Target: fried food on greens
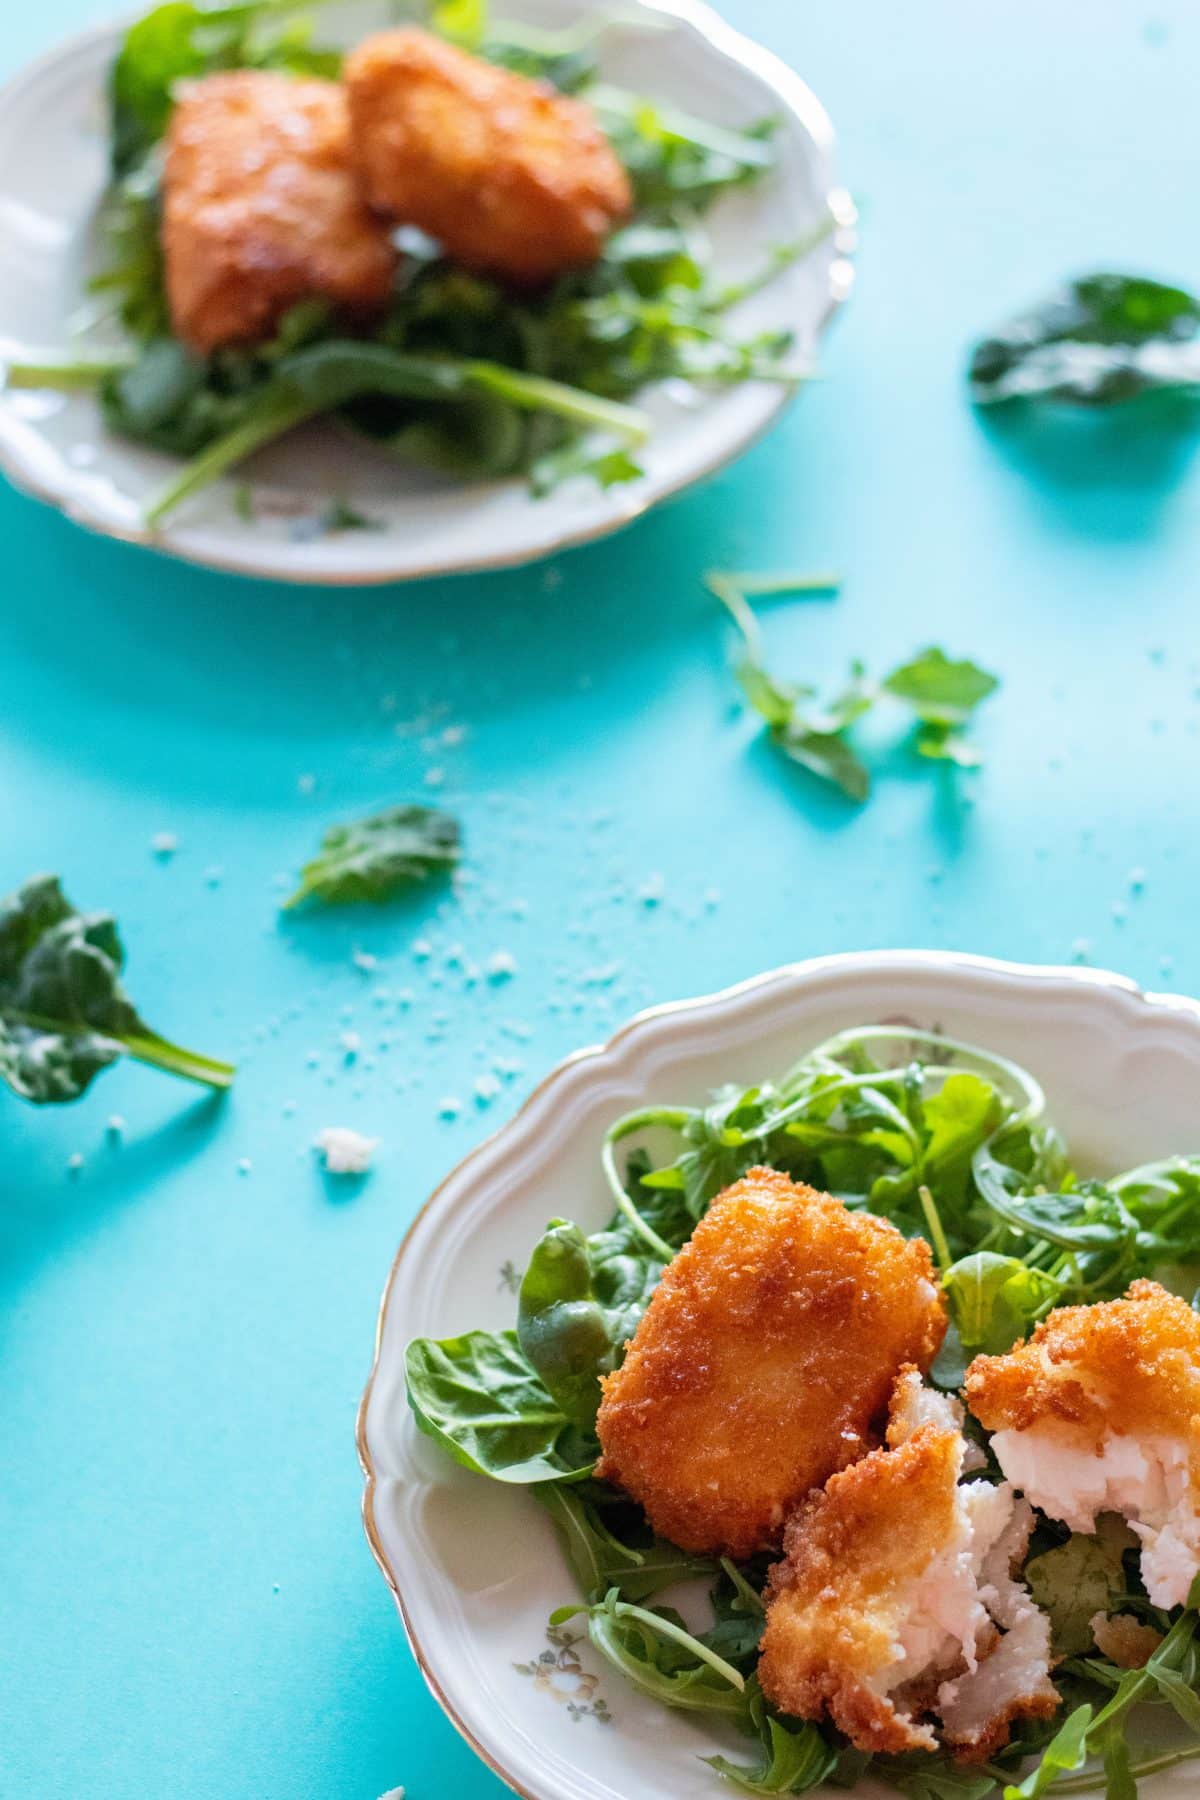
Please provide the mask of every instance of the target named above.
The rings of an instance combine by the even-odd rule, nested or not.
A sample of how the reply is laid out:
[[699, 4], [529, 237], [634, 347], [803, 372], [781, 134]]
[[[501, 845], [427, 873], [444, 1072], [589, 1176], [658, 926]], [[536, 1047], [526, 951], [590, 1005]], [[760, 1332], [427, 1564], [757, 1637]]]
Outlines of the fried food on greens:
[[1101, 1512], [1121, 1514], [1142, 1541], [1141, 1573], [1152, 1603], [1167, 1608], [1184, 1603], [1200, 1566], [1200, 1318], [1190, 1305], [1151, 1280], [1137, 1280], [1122, 1299], [1055, 1310], [1006, 1356], [978, 1356], [968, 1371], [965, 1390], [970, 1410], [993, 1435], [992, 1448], [1005, 1474], [1042, 1511], [1076, 1531], [1091, 1533]]
[[163, 188], [163, 249], [172, 326], [180, 339], [202, 355], [227, 345], [256, 343], [268, 337], [285, 314], [300, 301], [321, 297], [348, 314], [367, 317], [384, 308], [392, 289], [397, 258], [384, 225], [373, 216], [358, 191], [350, 162], [345, 96], [338, 84], [262, 70], [247, 69], [210, 75], [182, 87], [168, 127]]
[[895, 1385], [886, 1446], [834, 1476], [788, 1520], [784, 1560], [772, 1569], [758, 1672], [764, 1694], [786, 1713], [813, 1720], [828, 1715], [859, 1750], [889, 1753], [938, 1749], [939, 1738], [964, 1760], [984, 1760], [1007, 1742], [1013, 1718], [1054, 1714], [1059, 1698], [1049, 1678], [1050, 1623], [1011, 1575], [1024, 1556], [1034, 1512], [1008, 1485], [980, 1480], [959, 1484], [975, 1453], [961, 1432], [962, 1410], [956, 1401], [923, 1388], [917, 1369], [906, 1369]]
[[368, 201], [380, 214], [416, 226], [440, 242], [448, 256], [465, 267], [524, 285], [536, 285], [595, 262], [612, 227], [629, 213], [633, 201], [629, 180], [588, 106], [527, 77], [490, 64], [418, 28], [401, 28], [370, 36], [347, 57], [344, 69], [354, 154]]
[[787, 1513], [814, 1487], [867, 1451], [899, 1370], [906, 1362], [927, 1370], [944, 1336], [945, 1318], [926, 1242], [905, 1239], [893, 1226], [768, 1169], [756, 1168], [715, 1200], [687, 1243], [665, 1270], [620, 1368], [605, 1378], [597, 1430], [603, 1454], [597, 1474], [624, 1487], [644, 1508], [657, 1533], [688, 1551], [744, 1557], [780, 1543]]

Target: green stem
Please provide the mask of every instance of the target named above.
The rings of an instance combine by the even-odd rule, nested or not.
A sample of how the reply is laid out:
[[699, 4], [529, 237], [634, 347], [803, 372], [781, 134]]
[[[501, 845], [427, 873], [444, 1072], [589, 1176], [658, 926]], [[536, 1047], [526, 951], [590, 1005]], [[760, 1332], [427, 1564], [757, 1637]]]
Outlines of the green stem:
[[233, 1065], [189, 1051], [154, 1035], [123, 1037], [119, 1040], [133, 1059], [144, 1064], [218, 1090], [226, 1090], [231, 1086], [235, 1072]]
[[930, 1233], [938, 1266], [944, 1276], [954, 1260], [950, 1248], [934, 1198], [928, 1186], [922, 1184], [918, 1189], [919, 1198]]
[[49, 358], [43, 362], [31, 361], [12, 362], [4, 365], [4, 385], [10, 389], [47, 389], [66, 392], [93, 389], [109, 376], [131, 367], [134, 359], [128, 354], [115, 352], [74, 360]]
[[464, 374], [471, 383], [527, 411], [546, 411], [585, 426], [612, 432], [631, 445], [643, 444], [650, 435], [650, 421], [643, 412], [554, 380], [506, 368], [502, 365], [482, 361], [465, 364]]
[[614, 1150], [617, 1143], [637, 1130], [657, 1125], [681, 1131], [691, 1117], [690, 1110], [681, 1108], [648, 1108], [626, 1115], [612, 1126], [606, 1135], [601, 1151], [601, 1161], [612, 1194], [618, 1209], [648, 1245], [665, 1262], [672, 1261], [677, 1251], [662, 1239], [642, 1217], [627, 1193], [616, 1165]]
[[[1135, 1781], [1139, 1780], [1200, 1756], [1200, 1744], [1193, 1747], [1162, 1753], [1133, 1766], [1130, 1771]], [[1057, 1780], [1051, 1784], [1051, 1791], [1056, 1794], [1097, 1792], [1106, 1786], [1106, 1775], [1102, 1768], [1093, 1771]]]
[[611, 1594], [599, 1611], [607, 1611], [618, 1617], [631, 1618], [692, 1652], [740, 1692], [744, 1692], [745, 1680], [739, 1671], [683, 1628], [649, 1610], [632, 1603], [612, 1599]]
[[265, 405], [239, 426], [216, 440], [192, 459], [154, 496], [144, 512], [146, 526], [155, 527], [183, 501], [260, 448], [326, 408], [322, 403], [297, 394], [285, 394], [273, 405]]

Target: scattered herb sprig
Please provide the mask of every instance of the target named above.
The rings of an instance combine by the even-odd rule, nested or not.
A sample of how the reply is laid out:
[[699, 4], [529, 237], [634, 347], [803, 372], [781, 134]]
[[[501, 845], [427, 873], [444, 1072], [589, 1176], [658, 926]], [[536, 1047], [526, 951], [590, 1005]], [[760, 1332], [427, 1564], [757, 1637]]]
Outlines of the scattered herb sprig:
[[[516, 1331], [413, 1342], [407, 1353], [408, 1396], [418, 1426], [470, 1470], [529, 1488], [549, 1515], [580, 1597], [553, 1617], [583, 1617], [592, 1647], [643, 1695], [751, 1739], [756, 1752], [707, 1758], [717, 1775], [748, 1794], [801, 1794], [828, 1780], [848, 1788], [869, 1773], [914, 1800], [1028, 1800], [1105, 1788], [1111, 1800], [1135, 1800], [1139, 1778], [1200, 1755], [1200, 1582], [1187, 1607], [1165, 1615], [1147, 1600], [1128, 1533], [1106, 1520], [1092, 1539], [1043, 1521], [1027, 1574], [1065, 1660], [1054, 1670], [1066, 1710], [1058, 1719], [1026, 1722], [1006, 1749], [981, 1768], [962, 1768], [946, 1754], [875, 1758], [849, 1749], [832, 1729], [781, 1716], [764, 1700], [755, 1675], [766, 1567], [691, 1556], [654, 1537], [639, 1506], [593, 1474], [600, 1375], [615, 1367], [667, 1263], [719, 1192], [757, 1163], [778, 1168], [932, 1240], [952, 1324], [932, 1379], [953, 1391], [974, 1353], [1005, 1351], [1057, 1305], [1115, 1297], [1136, 1277], [1200, 1266], [1200, 1158], [1172, 1158], [1101, 1182], [1077, 1177], [1034, 1077], [1007, 1059], [907, 1025], [861, 1027], [837, 1034], [802, 1059], [781, 1081], [720, 1089], [705, 1105], [648, 1106], [613, 1122], [600, 1157], [615, 1210], [607, 1229], [588, 1235], [565, 1219], [550, 1222], [520, 1287]], [[1090, 1620], [1098, 1612], [1134, 1618], [1159, 1639], [1144, 1668], [1128, 1671], [1094, 1648]], [[710, 1581], [711, 1624], [694, 1632], [670, 1603], [672, 1588], [700, 1577]], [[1142, 1717], [1148, 1706], [1176, 1720], [1180, 1741], [1147, 1743]], [[655, 1164], [640, 1145], [674, 1137], [676, 1154]]]
[[965, 767], [978, 767], [982, 755], [965, 730], [979, 704], [997, 689], [998, 679], [969, 660], [952, 660], [936, 647], [928, 648], [877, 682], [870, 678], [862, 661], [852, 661], [847, 683], [831, 700], [821, 703], [813, 686], [780, 682], [767, 668], [761, 628], [750, 604], [751, 596], [837, 593], [837, 578], [822, 576], [755, 577], [711, 571], [704, 584], [724, 606], [741, 635], [741, 654], [734, 670], [748, 704], [766, 721], [771, 742], [790, 760], [835, 787], [854, 802], [863, 803], [871, 792], [871, 772], [849, 738], [850, 729], [886, 694], [908, 706], [917, 720], [912, 746], [919, 755]]
[[360, 820], [332, 825], [324, 834], [318, 855], [302, 866], [299, 886], [283, 904], [283, 910], [293, 909], [310, 900], [328, 904], [382, 902], [403, 888], [454, 868], [461, 855], [461, 834], [457, 820], [446, 812], [412, 803], [388, 808]]
[[66, 899], [57, 876], [39, 874], [0, 902], [0, 1077], [18, 1096], [38, 1104], [68, 1102], [83, 1094], [97, 1074], [124, 1055], [161, 1070], [218, 1090], [229, 1087], [235, 1073], [231, 1065], [183, 1049], [158, 1036], [143, 1020], [121, 986], [124, 952], [114, 919], [104, 913], [80, 914]]

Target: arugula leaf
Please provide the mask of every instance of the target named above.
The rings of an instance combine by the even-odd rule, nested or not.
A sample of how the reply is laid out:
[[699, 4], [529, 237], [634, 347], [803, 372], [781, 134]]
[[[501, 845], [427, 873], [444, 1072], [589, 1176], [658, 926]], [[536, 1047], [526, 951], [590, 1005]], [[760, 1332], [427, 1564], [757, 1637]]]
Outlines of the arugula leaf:
[[1193, 388], [1200, 384], [1200, 302], [1188, 291], [1144, 278], [1114, 273], [1098, 273], [1069, 282], [1038, 307], [1018, 316], [973, 349], [968, 376], [972, 401], [985, 406], [1024, 398], [1061, 400], [1084, 406], [1101, 406], [1124, 401], [1153, 389]]
[[589, 1637], [594, 1647], [640, 1691], [668, 1707], [728, 1716], [742, 1723], [747, 1718], [747, 1684], [741, 1673], [686, 1628], [678, 1615], [667, 1609], [651, 1610], [622, 1600], [614, 1587], [596, 1605], [562, 1607], [550, 1617], [555, 1626], [581, 1614], [586, 1616]]
[[1053, 1277], [1013, 1256], [988, 1251], [972, 1253], [953, 1264], [944, 1274], [943, 1285], [961, 1344], [971, 1354], [1003, 1355], [1021, 1340], [1061, 1295], [1061, 1284]]
[[319, 854], [302, 867], [300, 886], [283, 904], [286, 911], [311, 898], [330, 904], [386, 901], [399, 889], [455, 866], [460, 856], [460, 831], [456, 820], [444, 812], [418, 805], [404, 805], [386, 809], [359, 821], [335, 825], [325, 832]]
[[642, 1541], [629, 1544], [605, 1521], [605, 1510], [634, 1511], [603, 1483], [589, 1482], [567, 1484], [562, 1481], [535, 1485], [531, 1491], [551, 1517], [567, 1561], [585, 1598], [596, 1603], [612, 1588], [626, 1601], [642, 1601], [680, 1583], [715, 1571], [711, 1560], [684, 1552], [650, 1534], [643, 1519], [632, 1523], [628, 1533]]
[[552, 1221], [534, 1251], [519, 1290], [517, 1337], [522, 1351], [564, 1413], [581, 1426], [593, 1426], [600, 1401], [599, 1375], [614, 1367], [615, 1349], [608, 1322], [595, 1295], [587, 1242], [578, 1226], [559, 1218]]
[[121, 986], [124, 953], [114, 920], [108, 914], [80, 914], [68, 902], [55, 875], [39, 875], [0, 902], [0, 1077], [21, 1097], [36, 1103], [57, 1103], [79, 1098], [97, 1074], [125, 1053], [143, 1063], [214, 1088], [229, 1087], [234, 1068], [175, 1046], [158, 1036], [143, 1021]]
[[720, 1755], [701, 1759], [732, 1785], [750, 1794], [767, 1795], [805, 1793], [827, 1780], [838, 1762], [838, 1752], [827, 1743], [815, 1725], [808, 1723], [785, 1722], [767, 1713], [760, 1693], [756, 1692], [750, 1702], [751, 1720], [760, 1733], [760, 1753], [756, 1764], [737, 1764]]
[[1036, 1769], [1017, 1785], [1007, 1785], [1004, 1791], [1004, 1800], [1040, 1800], [1060, 1776], [1070, 1774], [1082, 1768], [1088, 1753], [1088, 1735], [1095, 1709], [1089, 1704], [1084, 1704], [1073, 1711], [1046, 1749]]
[[1023, 1573], [1034, 1600], [1051, 1618], [1054, 1654], [1059, 1657], [1083, 1655], [1094, 1648], [1091, 1620], [1099, 1613], [1109, 1614], [1128, 1586], [1123, 1563], [1124, 1551], [1137, 1548], [1138, 1539], [1116, 1515], [1106, 1513], [1099, 1518], [1094, 1536], [1073, 1533], [1067, 1542], [1028, 1560]]
[[457, 1338], [412, 1340], [406, 1351], [407, 1396], [418, 1427], [465, 1468], [507, 1483], [529, 1484], [588, 1474], [599, 1452], [594, 1437], [580, 1431], [555, 1402], [522, 1353], [514, 1332], [492, 1333], [478, 1330]]

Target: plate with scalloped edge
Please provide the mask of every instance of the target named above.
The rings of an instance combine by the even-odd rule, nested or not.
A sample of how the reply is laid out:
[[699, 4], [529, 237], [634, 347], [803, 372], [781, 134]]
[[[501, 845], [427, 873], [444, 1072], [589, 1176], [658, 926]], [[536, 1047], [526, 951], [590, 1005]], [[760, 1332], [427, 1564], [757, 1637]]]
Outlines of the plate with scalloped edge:
[[[437, 1701], [484, 1761], [526, 1800], [710, 1800], [726, 1789], [700, 1758], [732, 1750], [694, 1717], [666, 1711], [627, 1686], [582, 1640], [546, 1633], [550, 1612], [576, 1597], [548, 1518], [527, 1493], [456, 1467], [416, 1430], [405, 1399], [404, 1350], [411, 1337], [510, 1327], [515, 1313], [511, 1281], [551, 1217], [567, 1212], [589, 1232], [606, 1224], [611, 1206], [598, 1151], [606, 1128], [623, 1112], [644, 1105], [700, 1102], [714, 1087], [776, 1075], [834, 1032], [873, 1021], [935, 1030], [1018, 1061], [1034, 1074], [1083, 1171], [1099, 1175], [1197, 1148], [1196, 1097], [1200, 1090], [1200, 1002], [1142, 992], [1122, 977], [1088, 969], [1027, 966], [944, 952], [894, 951], [831, 956], [791, 965], [711, 996], [653, 1009], [636, 1017], [604, 1045], [582, 1051], [552, 1072], [507, 1125], [467, 1157], [434, 1193], [407, 1234], [391, 1272], [379, 1317], [375, 1366], [360, 1408], [357, 1442], [367, 1479], [363, 1514], [371, 1549], [396, 1599], [414, 1655]], [[1143, 1782], [1144, 1800], [1183, 1800], [1194, 1780], [1186, 1765]], [[864, 1796], [891, 1792], [864, 1782]]]
[[[94, 395], [0, 389], [0, 467], [12, 482], [90, 529], [221, 569], [309, 584], [366, 584], [527, 563], [618, 530], [655, 505], [719, 470], [764, 433], [791, 399], [790, 388], [754, 381], [707, 392], [667, 383], [637, 399], [653, 425], [639, 479], [606, 489], [580, 477], [537, 499], [524, 480], [457, 482], [375, 456], [344, 433], [315, 425], [301, 429], [193, 500], [155, 531], [143, 522], [144, 506], [178, 467], [177, 460], [104, 432]], [[715, 268], [736, 282], [758, 269], [771, 246], [802, 239], [828, 216], [834, 227], [815, 249], [742, 305], [733, 317], [741, 333], [791, 331], [797, 367], [812, 365], [818, 337], [853, 280], [854, 206], [833, 177], [831, 124], [817, 99], [786, 64], [732, 30], [700, 0], [625, 0], [598, 44], [602, 79], [732, 128], [776, 118], [776, 165], [764, 180], [721, 199], [709, 217]], [[123, 27], [115, 23], [73, 37], [0, 91], [0, 264], [11, 274], [0, 292], [0, 361], [18, 361], [31, 349], [65, 348], [94, 260], [94, 220], [106, 176], [105, 80]], [[322, 35], [348, 45], [394, 19], [387, 0], [337, 0], [322, 10]], [[569, 29], [596, 12], [595, 0], [514, 0], [505, 17], [538, 29]], [[372, 530], [322, 531], [334, 497], [372, 522]]]

